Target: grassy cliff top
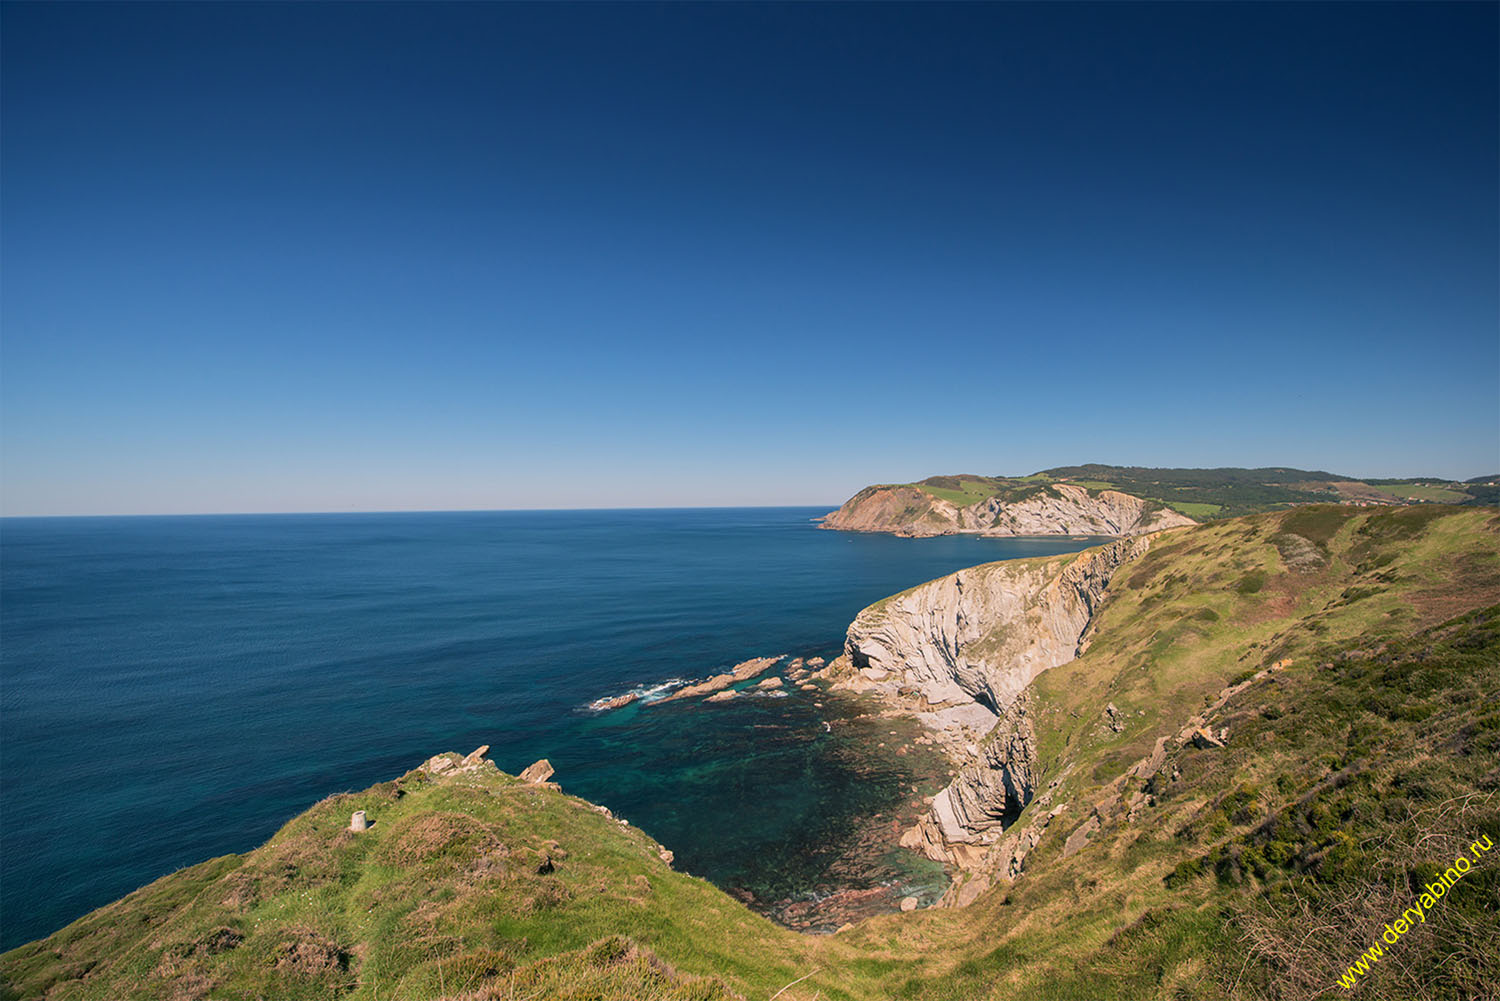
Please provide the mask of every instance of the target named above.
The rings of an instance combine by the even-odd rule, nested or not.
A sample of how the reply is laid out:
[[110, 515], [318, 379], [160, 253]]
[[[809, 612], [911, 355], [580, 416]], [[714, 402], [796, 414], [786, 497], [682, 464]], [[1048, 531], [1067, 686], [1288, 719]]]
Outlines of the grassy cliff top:
[[1280, 467], [1196, 469], [1129, 467], [1091, 464], [1050, 469], [1022, 477], [990, 476], [970, 474], [935, 476], [913, 483], [892, 485], [913, 487], [963, 508], [993, 497], [1010, 504], [1041, 493], [1050, 483], [1067, 482], [1094, 493], [1110, 489], [1160, 503], [1198, 520], [1230, 517], [1310, 503], [1347, 502], [1374, 504], [1444, 503], [1449, 504], [1494, 504], [1500, 501], [1500, 488], [1485, 478], [1463, 482], [1424, 478], [1362, 480], [1334, 473]]

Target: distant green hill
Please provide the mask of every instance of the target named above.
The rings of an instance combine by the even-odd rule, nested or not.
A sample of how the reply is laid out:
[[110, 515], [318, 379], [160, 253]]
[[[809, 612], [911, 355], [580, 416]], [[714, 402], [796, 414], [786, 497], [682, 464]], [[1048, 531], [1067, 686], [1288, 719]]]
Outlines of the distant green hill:
[[1197, 519], [1227, 517], [1307, 503], [1350, 502], [1370, 504], [1443, 503], [1451, 504], [1484, 503], [1474, 484], [1419, 477], [1395, 479], [1363, 480], [1334, 473], [1278, 467], [1251, 469], [1230, 468], [1196, 469], [1125, 467], [1088, 464], [1044, 470], [1040, 475], [1059, 480], [1082, 481], [1164, 503]]

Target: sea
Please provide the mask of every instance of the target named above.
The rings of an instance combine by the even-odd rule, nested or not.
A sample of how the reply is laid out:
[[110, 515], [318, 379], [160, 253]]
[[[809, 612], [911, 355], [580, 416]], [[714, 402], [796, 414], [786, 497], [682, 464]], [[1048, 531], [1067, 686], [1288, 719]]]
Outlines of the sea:
[[875, 888], [882, 901], [940, 895], [946, 878], [935, 864], [894, 848], [873, 817], [894, 831], [918, 784], [943, 778], [879, 745], [899, 738], [857, 705], [795, 686], [712, 705], [691, 699], [596, 712], [590, 702], [632, 690], [653, 698], [754, 656], [836, 656], [849, 621], [871, 601], [978, 562], [1079, 551], [1098, 539], [951, 536], [920, 540], [819, 530], [821, 508], [793, 508], [0, 519], [0, 949], [40, 937], [158, 877], [212, 857], [252, 849], [316, 800], [396, 777], [436, 753], [490, 746], [489, 758], [512, 773], [545, 756], [565, 791], [604, 805], [674, 850], [676, 868], [708, 879], [790, 926], [827, 931], [817, 902], [844, 891]]

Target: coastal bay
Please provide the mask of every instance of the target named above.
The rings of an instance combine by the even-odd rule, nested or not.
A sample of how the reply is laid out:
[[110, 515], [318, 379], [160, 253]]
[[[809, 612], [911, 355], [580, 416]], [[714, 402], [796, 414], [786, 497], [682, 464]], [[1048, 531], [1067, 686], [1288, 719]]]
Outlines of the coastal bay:
[[[287, 819], [328, 794], [381, 780], [440, 747], [492, 745], [491, 757], [511, 772], [548, 756], [566, 790], [606, 805], [675, 849], [679, 865], [799, 921], [797, 905], [848, 885], [851, 866], [873, 882], [898, 878], [872, 846], [871, 823], [907, 808], [917, 776], [906, 759], [877, 748], [891, 736], [865, 720], [839, 732], [837, 709], [804, 692], [706, 706], [695, 701], [599, 714], [587, 708], [597, 698], [673, 679], [704, 679], [758, 654], [833, 655], [855, 613], [873, 600], [959, 568], [995, 559], [1077, 551], [1088, 540], [947, 538], [912, 540], [816, 531], [823, 508], [5, 520], [4, 539], [5, 844], [6, 946], [29, 940], [178, 867], [259, 844]], [[941, 892], [931, 867], [909, 878], [921, 892]], [[743, 802], [764, 804], [744, 823]]]

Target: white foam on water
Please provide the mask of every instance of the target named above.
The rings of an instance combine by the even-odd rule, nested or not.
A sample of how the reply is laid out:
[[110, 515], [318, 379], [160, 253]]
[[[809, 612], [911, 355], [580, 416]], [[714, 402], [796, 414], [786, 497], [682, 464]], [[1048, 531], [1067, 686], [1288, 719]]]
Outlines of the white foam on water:
[[[637, 686], [620, 695], [634, 696], [634, 701], [649, 703], [659, 701], [687, 683], [686, 679], [672, 678], [661, 682]], [[607, 711], [609, 702], [622, 696], [615, 695], [602, 697], [588, 704], [588, 709], [595, 712]]]

